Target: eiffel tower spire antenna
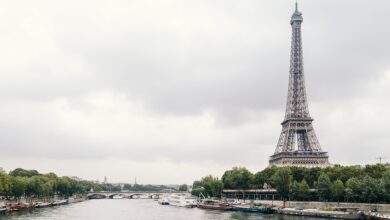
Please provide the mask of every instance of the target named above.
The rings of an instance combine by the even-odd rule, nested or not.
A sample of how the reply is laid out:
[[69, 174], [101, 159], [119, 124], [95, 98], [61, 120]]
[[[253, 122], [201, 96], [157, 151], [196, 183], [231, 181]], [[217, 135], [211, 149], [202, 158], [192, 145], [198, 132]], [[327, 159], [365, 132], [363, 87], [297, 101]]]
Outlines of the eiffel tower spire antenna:
[[322, 149], [317, 139], [312, 123], [313, 119], [310, 117], [306, 92], [304, 76], [303, 53], [302, 48], [301, 29], [301, 25], [303, 21], [302, 13], [298, 11], [298, 5], [296, 1], [295, 10], [291, 18], [290, 22], [292, 29], [292, 34], [289, 77], [288, 93], [285, 116], [282, 125], [282, 130], [274, 154], [270, 158], [270, 165], [285, 166], [325, 167], [330, 165], [328, 161], [328, 154], [322, 151]]
[[298, 4], [297, 0], [296, 0], [295, 5], [295, 10], [297, 13], [298, 9]]

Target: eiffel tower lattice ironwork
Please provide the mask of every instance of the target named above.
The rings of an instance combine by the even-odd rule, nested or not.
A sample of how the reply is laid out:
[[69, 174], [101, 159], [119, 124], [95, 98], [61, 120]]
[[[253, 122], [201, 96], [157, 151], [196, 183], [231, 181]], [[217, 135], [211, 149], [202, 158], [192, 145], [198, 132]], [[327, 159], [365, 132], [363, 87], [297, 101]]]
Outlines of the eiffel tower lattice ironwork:
[[328, 156], [327, 152], [323, 152], [316, 136], [312, 123], [313, 119], [310, 117], [307, 100], [305, 86], [303, 62], [301, 31], [301, 25], [303, 21], [302, 13], [298, 11], [297, 3], [296, 8], [291, 18], [292, 33], [291, 52], [289, 77], [288, 96], [285, 117], [282, 123], [282, 129], [275, 152], [270, 158], [270, 165], [283, 166], [325, 167], [330, 165], [328, 161]]

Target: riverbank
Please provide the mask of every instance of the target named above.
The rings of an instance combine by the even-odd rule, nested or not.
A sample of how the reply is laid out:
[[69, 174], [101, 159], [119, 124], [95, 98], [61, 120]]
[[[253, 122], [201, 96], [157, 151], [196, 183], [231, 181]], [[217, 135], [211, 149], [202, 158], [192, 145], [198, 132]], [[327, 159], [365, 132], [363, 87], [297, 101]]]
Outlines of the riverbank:
[[[324, 210], [326, 209], [339, 208], [355, 208], [365, 212], [368, 212], [375, 209], [379, 212], [382, 213], [390, 213], [390, 204], [381, 204], [359, 203], [341, 203], [333, 202], [299, 201], [286, 201], [285, 203], [285, 207], [291, 208], [298, 207], [305, 209], [316, 209], [316, 208]], [[279, 207], [283, 207], [283, 201], [279, 200], [257, 200], [256, 203], [258, 203], [272, 205]], [[248, 201], [250, 200], [245, 200]]]
[[65, 199], [56, 197], [52, 198], [26, 199], [22, 199], [17, 201], [11, 200], [0, 200], [0, 208], [4, 209], [1, 214], [3, 214], [11, 212], [30, 211], [34, 209], [39, 209], [56, 206], [66, 205], [74, 203], [79, 203], [84, 201], [87, 200], [86, 196], [76, 196], [74, 197], [70, 197]]

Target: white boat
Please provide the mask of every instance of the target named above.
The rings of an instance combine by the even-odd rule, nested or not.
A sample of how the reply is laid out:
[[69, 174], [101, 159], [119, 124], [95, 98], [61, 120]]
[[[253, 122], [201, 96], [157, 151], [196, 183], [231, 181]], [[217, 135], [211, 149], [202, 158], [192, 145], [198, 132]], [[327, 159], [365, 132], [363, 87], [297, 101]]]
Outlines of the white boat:
[[164, 197], [159, 199], [158, 198], [158, 203], [162, 205], [169, 205], [169, 201], [168, 197]]
[[52, 203], [50, 204], [53, 206], [63, 205], [68, 204], [67, 200], [65, 199], [63, 200], [59, 200], [55, 201]]
[[241, 202], [237, 199], [226, 199], [226, 202], [232, 205], [241, 205]]
[[37, 208], [43, 208], [51, 206], [51, 204], [49, 203], [42, 202], [38, 202], [34, 204], [34, 207]]
[[183, 195], [171, 195], [168, 197], [169, 205], [183, 207], [190, 207], [188, 208], [196, 207], [197, 203], [196, 199], [192, 197], [190, 197]]
[[7, 210], [7, 208], [5, 207], [0, 207], [0, 214], [4, 214]]

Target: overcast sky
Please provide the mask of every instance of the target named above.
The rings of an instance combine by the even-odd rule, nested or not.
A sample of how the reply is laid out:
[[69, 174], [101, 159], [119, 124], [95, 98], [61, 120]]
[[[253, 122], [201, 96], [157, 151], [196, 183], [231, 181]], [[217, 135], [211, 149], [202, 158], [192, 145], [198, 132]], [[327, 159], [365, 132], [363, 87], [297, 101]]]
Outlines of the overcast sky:
[[[290, 17], [294, 10], [294, 1], [232, 0], [115, 0], [105, 1], [85, 0], [9, 1], [1, 0], [0, 8], [0, 166], [7, 170], [22, 167], [47, 172], [52, 171], [62, 175], [73, 175], [92, 180], [107, 178], [111, 182], [133, 182], [136, 176], [139, 183], [189, 183], [208, 174], [221, 176], [225, 170], [235, 166], [246, 166], [254, 173], [267, 167], [269, 157], [274, 152], [280, 132], [286, 104], [291, 36]], [[331, 163], [350, 164], [375, 163], [378, 156], [390, 158], [390, 0], [320, 0], [316, 1], [300, 0], [299, 7], [303, 14], [303, 42], [306, 82], [310, 111], [319, 141], [324, 151], [329, 152]]]

